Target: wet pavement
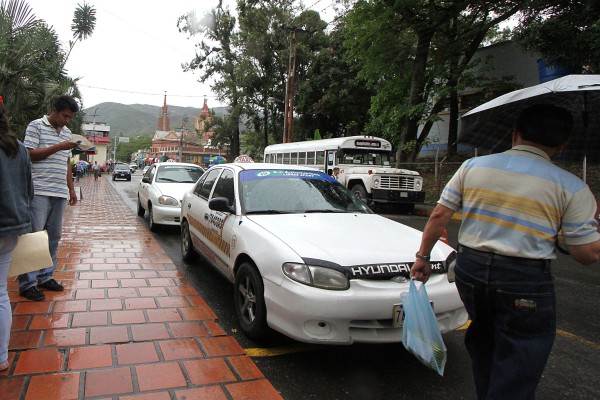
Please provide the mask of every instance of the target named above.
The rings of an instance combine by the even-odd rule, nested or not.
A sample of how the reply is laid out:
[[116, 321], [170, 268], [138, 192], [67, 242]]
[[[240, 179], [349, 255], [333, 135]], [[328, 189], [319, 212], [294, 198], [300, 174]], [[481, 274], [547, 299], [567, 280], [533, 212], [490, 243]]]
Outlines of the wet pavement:
[[0, 373], [0, 398], [5, 400], [68, 399], [176, 400], [193, 399], [266, 400], [282, 398], [232, 336], [227, 335], [218, 323], [217, 317], [173, 263], [147, 229], [120, 197], [108, 180], [110, 176], [103, 176], [96, 181], [91, 177], [83, 178], [75, 185], [81, 187], [82, 199], [76, 206], [67, 207], [63, 227], [63, 237], [58, 250], [58, 263], [54, 278], [65, 286], [64, 292], [45, 291], [46, 301], [33, 302], [19, 296], [16, 277], [9, 278], [9, 295], [13, 311], [13, 321], [9, 349], [10, 368]]

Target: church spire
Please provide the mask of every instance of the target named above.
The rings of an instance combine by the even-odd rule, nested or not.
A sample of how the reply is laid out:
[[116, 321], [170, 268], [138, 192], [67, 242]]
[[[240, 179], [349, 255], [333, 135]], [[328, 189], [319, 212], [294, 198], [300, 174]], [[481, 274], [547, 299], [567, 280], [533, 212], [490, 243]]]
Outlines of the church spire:
[[164, 96], [164, 101], [160, 118], [159, 117], [158, 125], [157, 129], [160, 131], [170, 131], [170, 121], [168, 115], [168, 108], [166, 98], [166, 90]]

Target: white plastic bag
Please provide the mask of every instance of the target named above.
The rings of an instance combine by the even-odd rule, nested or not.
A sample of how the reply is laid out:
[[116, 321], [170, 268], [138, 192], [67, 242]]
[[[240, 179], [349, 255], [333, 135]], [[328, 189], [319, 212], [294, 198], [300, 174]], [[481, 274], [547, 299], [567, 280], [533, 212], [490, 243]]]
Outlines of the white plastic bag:
[[401, 296], [405, 317], [403, 327], [403, 343], [406, 349], [414, 355], [425, 365], [434, 370], [439, 374], [443, 376], [444, 369], [447, 357], [447, 350], [443, 340], [428, 296], [424, 284], [416, 285], [414, 280], [411, 279], [409, 293], [403, 292]]

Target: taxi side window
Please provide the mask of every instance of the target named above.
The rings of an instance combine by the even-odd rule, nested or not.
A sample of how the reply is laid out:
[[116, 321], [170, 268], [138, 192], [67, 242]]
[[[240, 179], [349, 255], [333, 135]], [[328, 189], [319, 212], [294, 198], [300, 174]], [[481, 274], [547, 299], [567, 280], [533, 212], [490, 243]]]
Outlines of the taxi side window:
[[208, 200], [210, 193], [215, 182], [221, 170], [213, 167], [203, 177], [198, 183], [194, 192], [200, 197], [204, 199]]
[[233, 172], [229, 170], [225, 170], [220, 177], [215, 186], [212, 198], [218, 197], [222, 197], [227, 198], [228, 202], [230, 206], [235, 204], [234, 199], [235, 198], [234, 191], [234, 181]]
[[146, 173], [146, 176], [150, 179], [148, 180], [152, 181], [156, 170], [156, 167], [152, 166]]

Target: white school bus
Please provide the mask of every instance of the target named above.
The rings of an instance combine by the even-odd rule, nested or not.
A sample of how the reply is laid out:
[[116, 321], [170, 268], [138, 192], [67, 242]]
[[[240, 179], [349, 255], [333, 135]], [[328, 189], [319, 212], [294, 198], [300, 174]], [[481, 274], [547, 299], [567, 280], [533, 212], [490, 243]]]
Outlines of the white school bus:
[[376, 204], [398, 204], [402, 210], [409, 211], [413, 209], [416, 203], [424, 202], [423, 180], [418, 172], [404, 169], [392, 168], [391, 163], [393, 155], [391, 143], [385, 139], [367, 136], [353, 136], [346, 137], [279, 144], [267, 146], [264, 152], [264, 162], [306, 166], [316, 168], [331, 175], [335, 167], [339, 168], [338, 181], [352, 191], [356, 197], [366, 202]]

